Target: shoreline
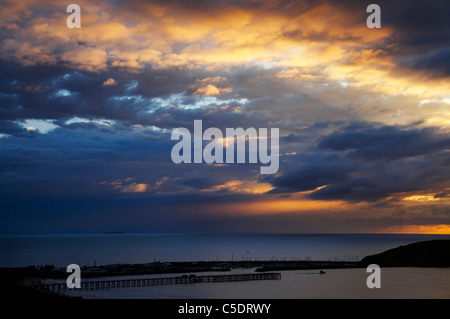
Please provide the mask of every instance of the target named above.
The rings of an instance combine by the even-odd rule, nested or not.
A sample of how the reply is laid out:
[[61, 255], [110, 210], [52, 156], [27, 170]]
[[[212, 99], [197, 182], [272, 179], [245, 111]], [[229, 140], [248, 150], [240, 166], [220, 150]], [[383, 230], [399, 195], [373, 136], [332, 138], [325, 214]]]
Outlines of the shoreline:
[[[227, 273], [237, 269], [254, 269], [254, 273], [263, 273], [276, 270], [303, 270], [353, 268], [361, 267], [360, 262], [316, 261], [199, 261], [197, 262], [178, 262], [164, 263], [158, 262], [143, 264], [125, 264], [85, 267], [81, 267], [82, 278], [87, 278], [91, 279], [107, 277], [114, 277], [119, 278], [129, 276], [155, 275], [170, 274], [188, 274], [204, 272], [214, 272]], [[4, 282], [6, 287], [9, 292], [8, 299], [36, 299], [41, 300], [65, 298], [66, 299], [76, 298], [81, 299], [81, 297], [73, 297], [63, 293], [48, 291], [37, 289], [45, 280], [65, 280], [69, 275], [64, 268], [56, 268], [48, 265], [39, 268], [35, 266], [8, 268], [0, 268], [0, 279]]]
[[[390, 249], [378, 254], [367, 256], [359, 261], [326, 261], [300, 260], [290, 261], [284, 260], [256, 261], [206, 261], [184, 262], [162, 262], [156, 261], [151, 263], [137, 264], [118, 264], [98, 266], [87, 266], [81, 267], [82, 278], [114, 277], [144, 275], [171, 274], [176, 273], [183, 274], [205, 272], [221, 272], [226, 273], [238, 268], [245, 269], [254, 269], [254, 273], [262, 273], [272, 271], [296, 270], [341, 269], [364, 268], [371, 264], [376, 264], [382, 267], [410, 267], [433, 268], [450, 268], [450, 256], [448, 252], [450, 248], [450, 240], [433, 240], [414, 243]], [[58, 280], [66, 279], [69, 275], [65, 268], [57, 268], [50, 265], [39, 267], [31, 266], [19, 268], [0, 268], [0, 279], [11, 292], [9, 298], [41, 298], [46, 299], [60, 296], [32, 288], [41, 285], [43, 280], [53, 279]]]

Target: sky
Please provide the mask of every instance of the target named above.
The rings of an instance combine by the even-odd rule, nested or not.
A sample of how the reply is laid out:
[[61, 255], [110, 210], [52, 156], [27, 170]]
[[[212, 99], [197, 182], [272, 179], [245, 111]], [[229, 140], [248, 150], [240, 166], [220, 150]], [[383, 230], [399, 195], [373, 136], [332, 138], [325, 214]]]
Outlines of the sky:
[[[255, 0], [95, 1], [75, 0], [81, 9], [81, 28], [68, 29], [66, 8], [72, 1], [3, 0], [0, 6], [0, 234], [91, 233], [109, 231], [144, 232], [361, 233], [450, 233], [450, 3], [446, 0], [412, 1], [376, 1], [381, 9], [381, 28], [369, 29], [366, 24], [368, 5], [374, 1]], [[260, 164], [174, 164], [170, 152], [177, 141], [171, 140], [171, 132], [178, 127], [193, 129], [194, 120], [203, 120], [203, 128], [279, 128], [279, 171], [275, 174], [260, 174]]]

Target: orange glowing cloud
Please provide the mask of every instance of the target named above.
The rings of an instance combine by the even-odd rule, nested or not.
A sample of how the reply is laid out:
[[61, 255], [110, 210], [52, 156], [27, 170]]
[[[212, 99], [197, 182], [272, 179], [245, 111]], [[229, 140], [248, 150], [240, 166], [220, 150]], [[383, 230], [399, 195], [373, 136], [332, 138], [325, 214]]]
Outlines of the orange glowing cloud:
[[213, 96], [222, 94], [227, 93], [229, 93], [233, 90], [230, 88], [219, 88], [212, 84], [208, 84], [208, 85], [199, 88], [192, 94], [197, 94], [207, 96]]
[[112, 86], [117, 85], [117, 83], [113, 78], [109, 78], [103, 82], [103, 86]]
[[133, 183], [132, 184], [126, 185], [122, 187], [120, 191], [122, 192], [133, 193], [138, 193], [145, 192], [148, 186], [147, 184], [139, 183], [141, 184]]
[[[57, 59], [60, 51], [67, 45], [67, 50], [86, 50], [90, 49], [101, 50], [107, 53], [109, 62], [139, 68], [143, 66], [135, 61], [143, 61], [165, 66], [180, 65], [181, 60], [186, 66], [197, 66], [218, 63], [236, 64], [254, 61], [265, 62], [274, 61], [293, 66], [300, 62], [313, 63], [328, 63], [342, 60], [348, 50], [365, 50], [364, 45], [379, 42], [393, 31], [387, 28], [368, 33], [365, 25], [349, 24], [349, 13], [337, 9], [328, 4], [321, 5], [312, 10], [306, 11], [294, 18], [272, 11], [262, 11], [232, 7], [231, 5], [225, 10], [206, 12], [197, 12], [169, 5], [142, 4], [138, 13], [115, 7], [106, 2], [93, 4], [87, 1], [80, 1], [79, 5], [83, 8], [83, 27], [78, 30], [72, 30], [65, 27], [65, 12], [55, 11], [55, 15], [50, 17], [33, 17], [28, 23], [16, 36], [22, 38], [20, 42], [27, 44], [34, 48], [47, 48], [50, 55]], [[106, 67], [103, 61], [91, 60], [83, 66], [92, 70]], [[175, 53], [173, 46], [178, 43], [188, 44], [184, 49]], [[149, 50], [154, 50], [160, 54], [151, 54], [151, 58], [139, 57], [148, 55]], [[22, 16], [15, 16], [10, 23], [21, 22]], [[45, 5], [57, 7], [57, 2], [50, 1]], [[28, 2], [30, 9], [34, 11], [36, 3]], [[53, 45], [50, 39], [59, 39]], [[75, 60], [75, 66], [80, 67], [79, 61]], [[322, 38], [316, 37], [318, 33], [323, 34]], [[127, 20], [134, 20], [132, 26]]]
[[228, 212], [238, 212], [243, 215], [262, 215], [271, 214], [313, 212], [328, 212], [343, 211], [350, 205], [342, 201], [319, 201], [304, 199], [276, 199], [274, 200], [259, 200], [259, 201], [235, 204], [225, 204], [218, 208], [219, 209]]
[[211, 192], [215, 191], [226, 190], [233, 193], [259, 194], [265, 193], [269, 191], [274, 188], [270, 184], [266, 183], [261, 183], [256, 181], [238, 180], [231, 180], [231, 181], [205, 189], [201, 190], [204, 192]]
[[[105, 1], [97, 3], [82, 0], [78, 3], [82, 8], [82, 28], [77, 30], [69, 29], [65, 26], [66, 13], [60, 10], [60, 4], [56, 1], [45, 1], [45, 7], [54, 9], [54, 16], [44, 17], [33, 14], [42, 3], [29, 0], [21, 6], [12, 1], [6, 4], [1, 16], [12, 31], [0, 44], [0, 54], [25, 64], [52, 64], [61, 60], [76, 67], [94, 71], [106, 69], [109, 65], [133, 69], [142, 69], [147, 62], [154, 68], [180, 67], [197, 68], [255, 63], [266, 67], [281, 66], [284, 74], [299, 80], [337, 82], [345, 80], [346, 85], [365, 88], [385, 94], [424, 94], [429, 98], [444, 98], [450, 88], [448, 82], [435, 83], [431, 86], [421, 78], [414, 77], [399, 68], [383, 46], [384, 41], [395, 32], [388, 26], [372, 31], [351, 12], [329, 3], [325, 3], [300, 10], [292, 15], [275, 10], [240, 8], [229, 5], [223, 10], [196, 11], [182, 6], [168, 4], [139, 3], [139, 8], [114, 6]], [[203, 95], [216, 95], [221, 91], [206, 87]], [[12, 27], [25, 20], [26, 15], [27, 23], [21, 28]], [[302, 68], [300, 74], [295, 75], [294, 68]], [[183, 45], [182, 49], [176, 49], [176, 45]]]
[[[434, 193], [422, 193], [418, 194], [411, 194], [400, 199], [407, 205], [421, 205], [433, 204], [438, 203], [442, 205], [450, 205], [450, 197], [446, 196], [441, 196], [437, 195]], [[443, 192], [447, 191], [448, 192], [449, 190], [444, 188]]]
[[[310, 84], [308, 94], [319, 99], [323, 103], [347, 109], [349, 104], [356, 105], [355, 116], [361, 119], [379, 121], [390, 124], [405, 124], [421, 120], [426, 125], [436, 125], [450, 129], [448, 110], [448, 94], [450, 87], [448, 79], [431, 78], [417, 72], [401, 67], [390, 52], [395, 51], [396, 43], [391, 43], [396, 30], [384, 25], [381, 29], [368, 29], [361, 17], [335, 4], [325, 3], [295, 8], [290, 12], [270, 6], [242, 7], [227, 4], [219, 7], [191, 8], [182, 4], [142, 2], [129, 5], [114, 5], [106, 1], [96, 2], [81, 0], [77, 3], [82, 7], [82, 28], [76, 30], [65, 27], [66, 13], [57, 1], [34, 1], [28, 0], [19, 4], [15, 1], [6, 1], [0, 14], [0, 25], [5, 27], [7, 35], [0, 42], [0, 54], [3, 58], [27, 65], [63, 63], [72, 67], [97, 72], [113, 67], [138, 72], [148, 66], [158, 70], [167, 68], [219, 70], [230, 67], [252, 66], [272, 69], [278, 79], [290, 83]], [[212, 76], [209, 81], [195, 83], [191, 93], [207, 96], [214, 96], [226, 93], [237, 94], [235, 89], [225, 84], [226, 79]], [[348, 98], [341, 95], [337, 100], [333, 94], [324, 94], [323, 87], [317, 84], [334, 85], [349, 92]], [[39, 12], [41, 6], [55, 13], [44, 18]], [[372, 102], [355, 100], [355, 96], [369, 96]]]
[[410, 196], [403, 198], [403, 200], [408, 201], [425, 202], [429, 202], [438, 201], [439, 199], [440, 198], [436, 198], [432, 195], [412, 195], [414, 196]]

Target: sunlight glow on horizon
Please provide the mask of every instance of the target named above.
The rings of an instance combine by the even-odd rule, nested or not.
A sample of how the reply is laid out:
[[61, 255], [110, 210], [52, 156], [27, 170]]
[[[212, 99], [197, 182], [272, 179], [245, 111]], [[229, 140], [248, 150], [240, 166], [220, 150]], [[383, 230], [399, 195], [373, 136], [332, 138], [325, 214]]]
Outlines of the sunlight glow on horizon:
[[218, 209], [225, 211], [238, 211], [240, 215], [264, 215], [290, 213], [315, 212], [323, 212], [327, 211], [332, 212], [338, 210], [340, 211], [345, 209], [349, 205], [343, 201], [321, 201], [305, 199], [279, 199], [277, 200], [273, 200], [249, 202], [236, 204], [224, 204]]
[[375, 232], [376, 233], [381, 233], [404, 234], [450, 234], [450, 224], [439, 224], [435, 225], [403, 225], [391, 226], [387, 227]]

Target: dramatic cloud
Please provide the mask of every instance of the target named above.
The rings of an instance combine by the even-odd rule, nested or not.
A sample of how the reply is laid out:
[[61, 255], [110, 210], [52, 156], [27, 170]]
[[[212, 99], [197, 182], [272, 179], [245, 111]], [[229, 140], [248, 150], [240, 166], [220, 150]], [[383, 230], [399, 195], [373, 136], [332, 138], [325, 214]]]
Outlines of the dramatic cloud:
[[116, 82], [113, 78], [109, 78], [103, 82], [103, 86], [113, 86], [117, 84]]
[[[449, 185], [450, 115], [449, 46], [450, 26], [448, 1], [379, 1], [382, 12], [382, 29], [368, 29], [366, 8], [370, 1], [262, 1], [151, 0], [76, 2], [82, 9], [81, 29], [69, 29], [66, 25], [66, 4], [52, 0], [7, 1], [0, 3], [0, 176], [1, 233], [99, 231], [107, 224], [133, 231], [199, 231], [358, 232], [400, 229], [405, 225], [419, 229], [447, 229], [450, 208]], [[192, 131], [194, 120], [202, 119], [204, 128], [280, 128], [280, 171], [272, 176], [260, 176], [258, 164], [174, 164], [170, 159], [172, 129], [182, 126]]]
[[450, 139], [448, 135], [442, 134], [435, 128], [402, 128], [395, 126], [381, 126], [368, 123], [357, 122], [347, 126], [322, 138], [314, 151], [306, 156], [300, 156], [297, 164], [301, 168], [284, 171], [282, 176], [273, 178], [272, 183], [276, 187], [272, 193], [307, 191], [313, 191], [307, 196], [313, 199], [360, 201], [375, 201], [402, 193], [427, 190], [436, 192], [447, 184], [450, 171], [448, 164], [448, 151], [450, 147]]
[[376, 127], [369, 123], [355, 123], [337, 132], [335, 132], [327, 136], [319, 143], [318, 148], [326, 150], [339, 151], [339, 152], [350, 151], [349, 157], [361, 158], [367, 160], [392, 160], [404, 158], [411, 158], [419, 156], [431, 156], [438, 152], [442, 152], [450, 148], [450, 138], [448, 135], [440, 134], [436, 128], [431, 127], [418, 129], [414, 128], [408, 128], [404, 129], [394, 126], [386, 126]]

